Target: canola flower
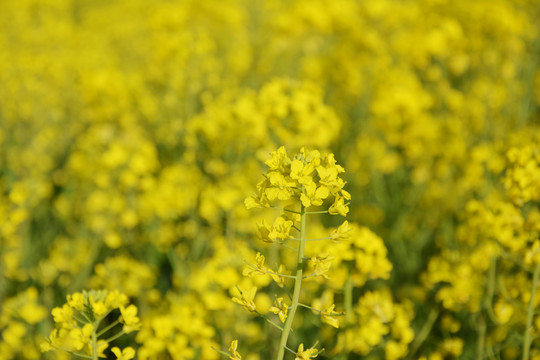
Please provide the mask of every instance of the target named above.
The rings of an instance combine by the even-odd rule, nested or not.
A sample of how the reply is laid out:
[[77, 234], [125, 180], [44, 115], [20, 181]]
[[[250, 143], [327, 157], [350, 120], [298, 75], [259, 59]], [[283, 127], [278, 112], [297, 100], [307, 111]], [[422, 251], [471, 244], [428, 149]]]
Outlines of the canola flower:
[[[57, 325], [48, 313], [67, 297], [84, 289], [118, 290], [137, 305], [141, 328], [103, 350], [108, 357], [130, 357], [132, 347], [140, 360], [217, 360], [220, 354], [211, 349], [227, 349], [234, 339], [243, 359], [264, 359], [279, 346], [279, 330], [287, 321], [297, 261], [296, 248], [300, 216], [272, 207], [309, 206], [308, 212], [324, 208], [348, 216], [308, 215], [306, 238], [323, 240], [306, 243], [301, 299], [294, 328], [289, 337], [290, 358], [318, 338], [326, 349], [318, 358], [469, 358], [534, 359], [539, 357], [538, 232], [538, 117], [540, 102], [538, 0], [436, 1], [432, 0], [330, 1], [317, 0], [209, 1], [122, 0], [112, 1], [20, 0], [0, 3], [0, 360], [72, 358], [64, 351], [40, 352], [40, 345]], [[268, 179], [271, 207], [245, 212], [245, 192], [260, 180], [260, 162], [281, 145], [289, 149], [302, 146], [332, 153], [347, 172], [339, 174], [352, 198], [332, 202], [328, 187], [309, 182], [310, 165], [296, 163], [288, 178], [277, 174]], [[230, 299], [255, 286], [252, 305], [274, 325]], [[79, 324], [73, 345], [84, 344], [92, 328]], [[119, 307], [103, 320], [103, 327], [122, 314]], [[303, 184], [304, 197], [290, 183]], [[323, 182], [327, 173], [311, 172]]]
[[[68, 352], [78, 357], [89, 359], [97, 359], [105, 356], [104, 352], [112, 341], [123, 335], [138, 331], [141, 327], [141, 322], [137, 315], [138, 309], [133, 305], [128, 305], [129, 300], [126, 295], [117, 291], [91, 290], [71, 294], [67, 296], [67, 303], [60, 307], [53, 308], [52, 313], [56, 328], [52, 331], [48, 339], [41, 344], [41, 350], [45, 352], [55, 350]], [[129, 360], [135, 357], [135, 349], [128, 347], [121, 350], [116, 346], [111, 349], [118, 359]], [[115, 310], [119, 310], [120, 315], [114, 322], [102, 326], [106, 317]]]
[[[296, 312], [299, 306], [313, 308], [300, 302], [303, 280], [310, 277], [329, 278], [326, 274], [330, 269], [332, 257], [327, 254], [320, 254], [311, 258], [305, 257], [305, 248], [307, 243], [316, 239], [307, 239], [307, 215], [327, 214], [347, 216], [350, 195], [344, 188], [345, 182], [340, 176], [345, 170], [337, 164], [333, 154], [322, 155], [319, 151], [302, 148], [291, 160], [284, 146], [270, 153], [271, 158], [265, 162], [268, 168], [263, 180], [257, 184], [258, 193], [245, 199], [246, 209], [272, 207], [278, 201], [283, 204], [282, 213], [274, 222], [272, 228], [264, 224], [258, 230], [260, 240], [285, 246], [297, 252], [296, 275], [283, 275], [278, 268], [276, 273], [264, 265], [265, 257], [258, 252], [256, 256], [256, 265], [249, 265], [242, 274], [249, 276], [270, 274], [280, 287], [285, 289], [291, 303], [286, 304], [283, 297], [276, 297], [276, 301], [269, 311], [277, 315], [283, 326], [276, 359], [280, 360], [285, 357], [285, 351], [288, 347], [288, 340]], [[241, 298], [234, 297], [233, 301], [241, 305], [249, 311], [259, 313], [253, 300], [257, 288], [253, 287], [241, 292]], [[319, 311], [323, 322], [337, 328], [340, 324], [337, 316], [344, 315], [333, 311], [335, 306], [333, 303], [329, 308]], [[311, 348], [304, 351], [302, 343], [296, 355], [297, 359], [316, 358], [320, 351]], [[349, 224], [345, 222], [327, 240], [345, 239]], [[304, 276], [306, 261], [313, 263], [313, 273]], [[294, 281], [292, 295], [286, 288], [286, 277]], [[322, 205], [326, 202], [332, 202], [327, 210], [308, 210]], [[287, 245], [286, 241], [298, 243], [296, 247]], [[297, 238], [290, 233], [293, 229], [298, 232]]]

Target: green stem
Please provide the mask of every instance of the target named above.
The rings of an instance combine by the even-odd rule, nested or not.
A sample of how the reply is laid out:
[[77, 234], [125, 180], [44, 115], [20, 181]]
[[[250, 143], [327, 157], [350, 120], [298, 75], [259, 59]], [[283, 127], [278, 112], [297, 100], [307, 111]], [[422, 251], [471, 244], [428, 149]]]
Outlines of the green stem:
[[352, 323], [352, 315], [353, 293], [353, 284], [350, 270], [348, 273], [344, 291], [344, 308], [346, 316], [346, 320], [347, 326], [351, 321]]
[[527, 311], [526, 326], [524, 336], [523, 349], [523, 353], [522, 360], [528, 360], [529, 356], [530, 346], [532, 341], [531, 334], [532, 323], [534, 312], [534, 306], [536, 290], [539, 282], [540, 272], [540, 263], [538, 263], [535, 268], [533, 276], [531, 292], [529, 303]]
[[[318, 313], [322, 313], [324, 311], [322, 310], [316, 309], [306, 304], [300, 303], [298, 303], [298, 305], [311, 310]], [[332, 316], [341, 316], [345, 315], [345, 312], [340, 313], [334, 312], [332, 312]]]
[[92, 359], [94, 360], [98, 360], [97, 338], [96, 330], [97, 326], [96, 325], [98, 324], [94, 324], [94, 329], [92, 332]]
[[[306, 239], [304, 240], [307, 241], [317, 241], [326, 240], [330, 240], [333, 238], [329, 237], [324, 237], [322, 238]], [[291, 240], [300, 241], [300, 239], [296, 238], [291, 238]]]
[[434, 324], [438, 317], [439, 313], [439, 309], [432, 309], [428, 316], [428, 318], [424, 324], [420, 331], [416, 336], [411, 346], [411, 349], [408, 357], [412, 359], [415, 354], [420, 348], [429, 335]]
[[284, 247], [297, 252], [298, 251], [297, 249], [282, 243], [280, 245]]
[[74, 355], [80, 357], [87, 359], [93, 359], [93, 357], [88, 355], [76, 352], [74, 352], [66, 348], [60, 347], [55, 347], [55, 348]]
[[323, 310], [319, 310], [312, 307], [306, 304], [300, 303], [299, 301], [298, 305], [306, 308], [316, 312], [321, 313], [322, 311]]
[[212, 349], [221, 355], [226, 356], [230, 358], [231, 354], [227, 352], [220, 350], [212, 346], [211, 347]]
[[284, 208], [282, 208], [283, 211], [288, 212], [294, 213], [297, 214], [301, 214], [300, 212]]
[[108, 344], [109, 343], [115, 340], [125, 334], [124, 330], [123, 330], [118, 333], [105, 340]]
[[480, 313], [480, 315], [478, 327], [478, 337], [477, 341], [476, 358], [480, 360], [484, 359], [485, 339], [486, 335], [487, 325], [485, 320], [483, 314]]
[[120, 323], [117, 319], [116, 321], [111, 324], [105, 328], [100, 331], [97, 335], [98, 337], [102, 335], [115, 326]]
[[255, 311], [257, 315], [258, 315], [270, 324], [282, 331], [283, 331], [283, 328], [276, 324], [264, 315], [259, 312], [256, 309]]
[[306, 231], [306, 219], [307, 215], [303, 204], [301, 207], [301, 233], [298, 250], [298, 256], [296, 276], [291, 307], [281, 337], [277, 356], [277, 360], [283, 360], [288, 338], [291, 331], [293, 321], [299, 302], [303, 274], [304, 262], [304, 251]]

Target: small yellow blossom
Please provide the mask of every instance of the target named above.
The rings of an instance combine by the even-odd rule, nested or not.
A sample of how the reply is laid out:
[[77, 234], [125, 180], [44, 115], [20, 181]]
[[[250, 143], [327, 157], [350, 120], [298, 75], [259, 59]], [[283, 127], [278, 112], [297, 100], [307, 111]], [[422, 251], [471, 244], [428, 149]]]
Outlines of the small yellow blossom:
[[311, 260], [313, 264], [314, 269], [314, 273], [312, 273], [316, 276], [321, 276], [325, 278], [326, 279], [328, 279], [328, 276], [326, 275], [330, 268], [331, 264], [331, 261], [335, 258], [328, 255], [330, 254], [320, 254], [316, 256], [311, 258]]
[[94, 301], [96, 302], [92, 302], [92, 309], [93, 313], [96, 318], [100, 318], [104, 316], [109, 310], [107, 306], [101, 301]]
[[251, 312], [255, 312], [256, 310], [256, 306], [254, 302], [254, 299], [257, 289], [256, 287], [252, 287], [248, 289], [243, 291], [240, 291], [241, 297], [239, 298], [235, 297], [234, 296], [232, 300], [238, 304], [242, 305], [244, 308]]
[[334, 202], [329, 209], [329, 213], [333, 215], [337, 215], [346, 216], [349, 211], [348, 207], [349, 203], [345, 203], [345, 198], [342, 196], [337, 195]]
[[272, 172], [268, 174], [268, 178], [270, 182], [270, 186], [265, 189], [265, 194], [270, 201], [277, 199], [284, 201], [290, 199], [294, 191], [295, 183], [281, 173], [279, 172]]
[[85, 345], [89, 345], [92, 332], [94, 328], [92, 324], [85, 324], [82, 329], [80, 328], [75, 328], [70, 331], [71, 343], [73, 347], [77, 350], [81, 350]]
[[279, 287], [283, 288], [283, 287], [285, 283], [285, 276], [281, 276], [278, 274], [284, 275], [288, 275], [291, 273], [290, 272], [286, 270], [285, 265], [281, 264], [280, 264], [278, 269], [276, 273], [270, 273], [271, 278], [274, 280]]
[[123, 329], [126, 333], [129, 333], [140, 329], [141, 325], [140, 320], [137, 316], [138, 311], [136, 305], [130, 305], [126, 308], [120, 305], [121, 316], [119, 321], [124, 324]]
[[135, 356], [135, 350], [131, 347], [127, 347], [122, 350], [121, 349], [117, 347], [113, 347], [111, 350], [114, 354], [115, 355], [117, 360], [130, 360], [134, 358]]
[[282, 297], [278, 297], [274, 303], [274, 306], [273, 306], [268, 310], [278, 315], [282, 323], [284, 323], [287, 317], [288, 307], [288, 305], [284, 302]]
[[314, 171], [314, 167], [312, 163], [305, 163], [297, 159], [293, 159], [291, 163], [291, 171], [290, 175], [291, 179], [297, 180], [299, 184], [304, 184], [304, 185], [312, 183], [313, 179], [311, 175]]
[[317, 186], [314, 182], [304, 185], [305, 192], [301, 194], [300, 199], [303, 205], [307, 208], [311, 206], [319, 206], [323, 204], [323, 200], [327, 198], [330, 193], [328, 188], [324, 185]]
[[275, 151], [270, 152], [271, 158], [264, 163], [269, 167], [269, 170], [274, 171], [284, 171], [284, 168], [288, 165], [289, 165], [291, 161], [288, 157], [284, 146], [282, 146]]
[[261, 240], [261, 241], [269, 243], [273, 243], [275, 241], [269, 237], [271, 231], [270, 227], [266, 223], [264, 219], [263, 219], [261, 225], [257, 224], [257, 231], [256, 235], [257, 239]]
[[316, 342], [312, 347], [305, 350], [304, 351], [304, 347], [303, 343], [299, 345], [298, 350], [296, 354], [295, 360], [307, 360], [315, 358], [321, 353], [324, 349], [319, 350], [315, 348], [318, 342]]
[[256, 267], [254, 267], [250, 265], [248, 265], [248, 267], [243, 270], [243, 275], [246, 276], [252, 276], [256, 274], [264, 275], [267, 274], [267, 270], [266, 266], [264, 266], [265, 261], [265, 257], [259, 252], [257, 252], [256, 257]]
[[293, 223], [291, 220], [287, 220], [285, 217], [281, 216], [275, 219], [272, 230], [268, 235], [269, 238], [274, 241], [278, 239], [282, 241], [293, 237], [289, 233], [292, 227]]
[[349, 225], [348, 221], [346, 219], [339, 227], [331, 232], [330, 236], [333, 241], [339, 241], [346, 240], [350, 239], [351, 235], [352, 228]]
[[240, 354], [237, 350], [238, 344], [238, 340], [233, 340], [228, 350], [229, 350], [230, 354], [229, 359], [232, 360], [241, 360], [242, 358]]
[[321, 316], [322, 322], [323, 322], [332, 326], [335, 328], [339, 328], [339, 320], [340, 319], [336, 318], [342, 314], [333, 311], [335, 307], [335, 304], [332, 304], [331, 306], [325, 309], [321, 312]]

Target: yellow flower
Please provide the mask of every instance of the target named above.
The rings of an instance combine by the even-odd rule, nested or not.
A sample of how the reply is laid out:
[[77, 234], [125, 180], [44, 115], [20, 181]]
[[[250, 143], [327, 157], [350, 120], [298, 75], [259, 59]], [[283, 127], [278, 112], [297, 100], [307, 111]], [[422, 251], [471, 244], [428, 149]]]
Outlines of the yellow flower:
[[277, 239], [282, 240], [282, 241], [289, 238], [293, 238], [289, 234], [293, 224], [293, 222], [281, 216], [275, 219], [272, 230], [268, 235], [269, 238], [274, 241]]
[[129, 333], [140, 329], [142, 325], [139, 318], [137, 316], [137, 307], [134, 305], [130, 305], [126, 308], [120, 305], [121, 316], [119, 321], [124, 324], [123, 329], [126, 333]]
[[288, 157], [284, 146], [282, 146], [275, 151], [270, 152], [271, 158], [264, 163], [269, 167], [269, 170], [274, 171], [279, 171], [283, 172], [286, 166], [290, 164], [291, 161]]
[[265, 261], [265, 257], [259, 252], [257, 252], [256, 257], [256, 267], [249, 266], [243, 270], [243, 275], [246, 276], [252, 276], [255, 274], [259, 274], [264, 275], [267, 273], [267, 269], [264, 265]]
[[81, 350], [85, 345], [89, 344], [92, 332], [94, 328], [92, 324], [85, 324], [82, 329], [80, 328], [75, 328], [70, 331], [71, 345], [77, 350]]
[[131, 347], [127, 347], [122, 350], [121, 349], [117, 347], [113, 347], [111, 350], [115, 355], [118, 360], [130, 360], [134, 358], [135, 354], [135, 350]]
[[307, 208], [311, 206], [319, 206], [323, 204], [323, 200], [329, 196], [329, 189], [324, 185], [320, 185], [318, 188], [315, 183], [311, 182], [304, 186], [305, 192], [301, 194], [300, 198], [303, 205]]
[[108, 342], [104, 340], [98, 340], [97, 343], [97, 349], [98, 357], [105, 357], [104, 353], [105, 349], [109, 346]]
[[271, 231], [270, 227], [266, 224], [265, 220], [263, 219], [261, 225], [257, 224], [257, 231], [256, 235], [257, 239], [261, 240], [261, 241], [269, 243], [273, 243], [275, 241], [269, 237], [269, 235]]
[[256, 306], [253, 300], [255, 296], [257, 289], [256, 287], [252, 287], [244, 291], [240, 291], [241, 297], [239, 298], [235, 297], [234, 296], [232, 300], [237, 303], [241, 305], [246, 309], [251, 312], [255, 312], [256, 310]]
[[109, 310], [105, 304], [101, 301], [95, 301], [97, 302], [92, 302], [92, 310], [96, 318], [100, 318], [106, 314]]
[[314, 167], [312, 163], [305, 163], [297, 159], [291, 161], [291, 168], [290, 177], [295, 180], [297, 180], [299, 184], [308, 184], [313, 182], [313, 179], [311, 175], [314, 171]]
[[499, 300], [495, 305], [493, 311], [495, 315], [496, 320], [501, 324], [505, 324], [509, 322], [511, 319], [514, 313], [514, 309], [511, 304], [503, 300]]
[[320, 254], [310, 259], [312, 261], [314, 268], [314, 275], [317, 276], [322, 276], [327, 279], [329, 278], [326, 274], [329, 270], [331, 265], [331, 261], [335, 258], [333, 257], [332, 257], [327, 254]]
[[338, 176], [339, 172], [343, 172], [341, 167], [335, 166], [326, 167], [322, 166], [318, 166], [316, 170], [320, 178], [319, 183], [328, 186], [328, 187], [341, 189], [346, 183]]
[[284, 302], [282, 297], [278, 297], [274, 303], [274, 306], [273, 306], [268, 310], [278, 315], [282, 323], [284, 323], [287, 317], [288, 307], [288, 305]]
[[342, 314], [333, 311], [336, 304], [332, 304], [332, 305], [321, 312], [321, 318], [322, 322], [326, 323], [336, 328], [339, 328], [339, 319], [336, 317], [341, 315]]
[[351, 233], [352, 229], [349, 225], [348, 221], [346, 219], [339, 227], [331, 232], [330, 236], [333, 241], [336, 241], [347, 240], [351, 237]]
[[317, 346], [318, 340], [312, 347], [305, 350], [304, 351], [304, 347], [303, 343], [299, 345], [298, 350], [296, 354], [295, 360], [308, 360], [314, 358], [316, 358], [324, 349], [319, 350], [315, 348], [316, 344]]
[[81, 293], [76, 293], [69, 295], [67, 295], [67, 301], [69, 305], [70, 306], [75, 309], [81, 311], [84, 309], [84, 295]]
[[64, 304], [60, 309], [60, 307], [56, 307], [52, 310], [52, 314], [54, 319], [54, 322], [66, 328], [71, 328], [76, 325], [74, 325], [73, 314], [73, 310], [68, 304]]
[[264, 193], [268, 198], [269, 200], [273, 200], [277, 198], [283, 201], [290, 199], [295, 187], [295, 183], [286, 178], [282, 173], [278, 172], [271, 172], [267, 175], [271, 185], [266, 188]]
[[231, 353], [229, 357], [230, 360], [241, 360], [242, 358], [238, 351], [237, 352], [238, 340], [233, 340], [229, 348], [229, 352]]
[[337, 195], [334, 202], [330, 208], [329, 209], [329, 213], [333, 215], [338, 215], [346, 216], [349, 211], [348, 207], [349, 203], [345, 203], [345, 198], [342, 196]]
[[286, 271], [285, 265], [281, 264], [280, 265], [276, 273], [278, 274], [276, 274], [271, 274], [273, 273], [269, 274], [279, 287], [283, 288], [285, 282], [285, 278], [284, 276], [276, 275], [279, 274], [285, 275], [289, 275], [291, 273], [288, 271]]

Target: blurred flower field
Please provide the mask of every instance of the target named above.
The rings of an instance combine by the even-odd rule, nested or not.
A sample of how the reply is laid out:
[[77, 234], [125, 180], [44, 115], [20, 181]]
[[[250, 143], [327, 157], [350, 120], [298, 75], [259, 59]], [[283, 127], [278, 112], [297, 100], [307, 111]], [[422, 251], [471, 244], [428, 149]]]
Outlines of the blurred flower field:
[[0, 1], [0, 359], [138, 359], [143, 360], [388, 359], [540, 359], [540, 3], [535, 0], [260, 0], [112, 0], [22, 0]]

